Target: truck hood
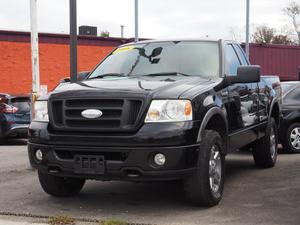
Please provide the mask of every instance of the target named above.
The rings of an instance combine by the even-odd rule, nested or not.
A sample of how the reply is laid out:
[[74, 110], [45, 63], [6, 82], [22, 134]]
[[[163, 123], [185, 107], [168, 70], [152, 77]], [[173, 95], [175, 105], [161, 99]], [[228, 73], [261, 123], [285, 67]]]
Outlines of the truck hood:
[[87, 80], [82, 82], [61, 84], [54, 90], [53, 94], [63, 94], [62, 92], [74, 92], [78, 91], [83, 92], [85, 91], [90, 92], [103, 92], [108, 93], [110, 92], [122, 94], [131, 94], [150, 95], [154, 98], [181, 98], [179, 97], [189, 98], [188, 93], [192, 90], [196, 88], [198, 93], [199, 89], [205, 89], [215, 83], [214, 81], [194, 76], [192, 77], [177, 76], [161, 77], [144, 77], [114, 78], [106, 79], [106, 78], [91, 80]]

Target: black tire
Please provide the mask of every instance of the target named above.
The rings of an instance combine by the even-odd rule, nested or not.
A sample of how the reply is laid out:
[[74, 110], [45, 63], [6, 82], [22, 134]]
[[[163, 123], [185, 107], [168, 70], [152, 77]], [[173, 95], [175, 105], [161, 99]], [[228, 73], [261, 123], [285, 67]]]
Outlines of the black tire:
[[[224, 185], [225, 165], [225, 160], [224, 147], [221, 136], [215, 131], [209, 130], [205, 130], [202, 141], [200, 146], [197, 165], [197, 169], [195, 173], [184, 181], [184, 187], [185, 193], [187, 198], [190, 202], [200, 206], [209, 207], [217, 205], [220, 201], [222, 197]], [[217, 189], [214, 191], [210, 181], [210, 176], [211, 154], [213, 149], [219, 153], [219, 164], [218, 168], [220, 168], [219, 175], [219, 184]], [[216, 171], [213, 172], [217, 175]]]
[[264, 168], [269, 168], [273, 167], [276, 163], [278, 151], [278, 131], [276, 123], [274, 119], [275, 118], [271, 118], [270, 122], [268, 125], [265, 136], [257, 141], [255, 143], [253, 147], [253, 155], [254, 161], [257, 167]]
[[296, 130], [300, 131], [300, 123], [292, 123], [292, 125], [291, 123], [287, 129], [285, 137], [283, 143], [282, 142], [284, 151], [286, 151], [290, 153], [300, 153], [300, 133], [296, 135], [297, 144], [299, 144], [298, 146], [294, 144], [293, 146], [292, 140], [296, 140], [291, 136], [294, 135]]
[[0, 145], [1, 145], [5, 144], [5, 140], [4, 137], [0, 137]]
[[68, 178], [55, 176], [38, 171], [38, 175], [40, 183], [44, 191], [48, 194], [57, 197], [68, 197], [76, 195], [80, 192], [83, 187], [85, 183], [85, 179], [72, 178]]

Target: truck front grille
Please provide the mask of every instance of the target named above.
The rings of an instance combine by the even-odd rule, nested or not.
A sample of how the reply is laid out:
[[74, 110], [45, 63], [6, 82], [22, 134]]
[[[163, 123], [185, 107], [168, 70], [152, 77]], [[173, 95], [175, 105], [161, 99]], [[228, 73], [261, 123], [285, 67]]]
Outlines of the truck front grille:
[[[54, 130], [69, 131], [103, 132], [116, 131], [134, 131], [137, 127], [142, 115], [143, 99], [120, 98], [112, 99], [87, 98], [61, 99], [49, 99], [49, 108], [50, 124]], [[81, 112], [88, 109], [97, 109], [102, 111], [102, 116], [95, 119], [84, 118], [81, 114]]]

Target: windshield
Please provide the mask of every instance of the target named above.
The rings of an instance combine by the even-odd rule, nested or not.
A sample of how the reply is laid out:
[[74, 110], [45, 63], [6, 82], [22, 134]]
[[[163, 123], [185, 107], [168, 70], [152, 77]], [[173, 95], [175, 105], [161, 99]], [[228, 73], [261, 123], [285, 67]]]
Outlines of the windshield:
[[182, 41], [180, 42], [161, 42], [141, 44], [131, 45], [118, 48], [103, 61], [92, 73], [89, 77], [89, 79], [105, 77], [141, 76], [145, 75], [162, 74], [175, 73], [194, 76], [199, 76], [207, 78], [219, 77], [219, 50], [217, 42], [201, 41], [203, 42], [189, 41]]

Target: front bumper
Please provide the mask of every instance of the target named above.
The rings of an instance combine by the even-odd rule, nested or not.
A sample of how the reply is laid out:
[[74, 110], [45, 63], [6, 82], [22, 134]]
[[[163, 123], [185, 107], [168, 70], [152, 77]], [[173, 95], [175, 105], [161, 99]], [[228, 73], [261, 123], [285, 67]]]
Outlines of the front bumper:
[[[197, 144], [197, 139], [200, 126], [200, 121], [189, 121], [189, 122], [145, 124], [134, 134], [127, 133], [123, 134], [109, 133], [100, 134], [98, 133], [70, 132], [66, 133], [53, 131], [47, 123], [32, 122], [29, 129], [29, 142], [28, 147], [29, 155], [32, 166], [46, 173], [52, 173], [58, 176], [71, 176], [89, 179], [110, 180], [170, 180], [182, 178], [192, 173], [195, 169], [198, 157], [199, 144]], [[78, 156], [87, 156], [104, 157], [105, 174], [81, 174], [75, 173], [75, 158]], [[163, 153], [166, 157], [166, 162], [164, 166], [160, 167], [154, 165], [153, 158], [156, 153]], [[38, 149], [42, 150], [44, 157], [43, 162], [38, 162], [35, 158], [35, 151]]]
[[30, 124], [14, 124], [6, 131], [5, 136], [12, 138], [27, 138], [28, 131], [29, 125]]
[[[75, 177], [87, 179], [108, 180], [128, 180], [132, 181], [163, 180], [170, 180], [181, 179], [193, 173], [196, 167], [199, 145], [195, 145], [174, 147], [137, 147], [133, 148], [123, 147], [85, 147], [63, 146], [44, 145], [38, 144], [28, 143], [28, 150], [30, 162], [33, 167], [43, 172], [58, 176], [71, 177]], [[88, 174], [84, 173], [80, 174], [74, 170], [75, 164], [75, 155], [104, 156], [104, 173], [100, 174]], [[153, 158], [155, 153], [163, 153], [166, 157], [166, 161], [165, 165], [160, 167], [155, 165]], [[43, 161], [38, 161], [35, 157], [35, 153], [39, 148], [43, 153]]]

